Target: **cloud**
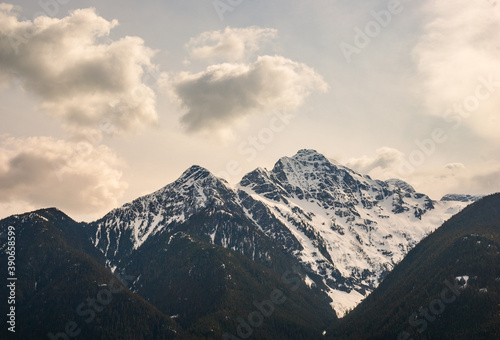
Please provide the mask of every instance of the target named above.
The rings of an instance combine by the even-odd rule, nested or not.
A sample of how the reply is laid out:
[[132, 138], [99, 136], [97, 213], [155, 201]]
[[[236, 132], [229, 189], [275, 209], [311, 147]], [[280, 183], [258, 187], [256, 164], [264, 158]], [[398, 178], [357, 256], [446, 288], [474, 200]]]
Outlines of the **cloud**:
[[15, 79], [19, 80], [25, 90], [38, 96], [41, 100], [41, 106], [48, 114], [64, 121], [67, 127], [74, 130], [85, 129], [100, 130], [103, 120], [113, 129], [105, 132], [121, 133], [156, 124], [157, 119], [155, 91], [142, 80], [149, 74], [157, 73], [157, 67], [150, 62], [155, 52], [144, 45], [144, 41], [137, 37], [127, 37], [114, 41], [109, 38], [110, 31], [119, 23], [115, 20], [109, 21], [97, 15], [94, 8], [74, 10], [62, 19], [39, 16], [32, 21], [20, 21], [17, 8], [8, 4], [0, 4], [0, 83]]
[[265, 111], [277, 109], [297, 108], [313, 90], [326, 91], [327, 85], [320, 76], [311, 68], [304, 64], [296, 62], [280, 56], [260, 56], [255, 63], [247, 64], [234, 64], [228, 63], [213, 65], [202, 72], [194, 74], [183, 72], [170, 82], [171, 93], [174, 97], [187, 111], [180, 119], [190, 132], [224, 127], [235, 121], [258, 111]]
[[[428, 113], [443, 117], [456, 128], [462, 125], [472, 130], [477, 134], [485, 138], [496, 139], [500, 137], [500, 123], [498, 119], [498, 108], [500, 104], [500, 46], [500, 10], [490, 1], [474, 1], [460, 0], [456, 1], [440, 0], [431, 0], [423, 7], [427, 22], [421, 37], [413, 52], [418, 67], [421, 84], [419, 90], [426, 104]], [[483, 84], [490, 82], [489, 87]]]
[[76, 143], [63, 141], [48, 137], [34, 137], [26, 139], [3, 137], [0, 141], [0, 195], [0, 204], [4, 210], [9, 206], [19, 207], [23, 203], [32, 207], [46, 207], [55, 206], [67, 212], [78, 214], [104, 212], [117, 205], [117, 199], [121, 197], [128, 185], [121, 180], [122, 173], [115, 168], [120, 167], [120, 162], [114, 153], [108, 148], [104, 146], [94, 146], [89, 143], [83, 142]]
[[346, 166], [363, 174], [368, 174], [374, 179], [386, 180], [392, 178], [397, 178], [405, 181], [412, 185], [416, 190], [428, 195], [434, 199], [439, 199], [446, 194], [452, 193], [465, 194], [490, 194], [496, 192], [500, 192], [500, 163], [492, 161], [487, 164], [480, 164], [467, 167], [461, 163], [448, 163], [443, 166], [428, 164], [425, 166], [416, 166], [412, 172], [402, 171], [408, 163], [408, 156], [396, 149], [386, 147], [382, 147], [375, 152], [375, 155], [369, 156], [364, 155], [358, 158], [352, 158], [344, 162]]
[[445, 169], [453, 171], [464, 169], [466, 169], [465, 168], [464, 164], [460, 163], [449, 163], [445, 165]]
[[492, 162], [489, 164], [484, 164], [467, 167], [464, 166], [456, 168], [451, 171], [447, 166], [443, 169], [428, 169], [424, 171], [418, 171], [410, 177], [416, 187], [419, 187], [421, 191], [434, 193], [436, 199], [448, 193], [469, 194], [491, 194], [496, 192], [500, 192], [500, 164]]
[[401, 160], [404, 155], [403, 153], [396, 149], [387, 147], [383, 147], [375, 151], [376, 152], [374, 156], [363, 156], [359, 158], [352, 158], [347, 161], [345, 165], [350, 168], [359, 172], [363, 174], [368, 174], [376, 169], [383, 170], [392, 169], [396, 169]]
[[488, 170], [482, 173], [474, 175], [472, 178], [472, 183], [474, 188], [478, 188], [482, 192], [489, 193], [500, 192], [500, 164], [494, 168]]
[[233, 62], [242, 60], [261, 48], [261, 45], [268, 42], [276, 37], [277, 33], [276, 29], [262, 28], [254, 26], [246, 28], [233, 28], [227, 27], [222, 31], [213, 31], [205, 32], [195, 38], [191, 38], [186, 47], [189, 51], [191, 57], [198, 59], [220, 59]]

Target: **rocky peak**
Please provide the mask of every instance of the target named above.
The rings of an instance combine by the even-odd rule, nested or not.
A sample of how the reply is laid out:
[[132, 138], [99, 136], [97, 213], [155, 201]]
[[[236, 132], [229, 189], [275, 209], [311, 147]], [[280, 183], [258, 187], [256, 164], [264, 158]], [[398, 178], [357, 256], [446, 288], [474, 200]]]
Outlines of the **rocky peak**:
[[394, 186], [395, 188], [399, 189], [408, 193], [414, 193], [416, 192], [414, 188], [411, 185], [404, 181], [399, 179], [394, 179], [394, 178], [386, 181], [386, 183], [390, 185], [390, 186]]
[[215, 181], [219, 181], [211, 172], [206, 169], [198, 165], [194, 165], [189, 168], [172, 184], [183, 185], [191, 185], [197, 182]]
[[330, 163], [326, 157], [322, 154], [317, 152], [316, 150], [310, 149], [300, 149], [292, 158], [298, 161], [314, 163], [321, 162], [326, 162]]

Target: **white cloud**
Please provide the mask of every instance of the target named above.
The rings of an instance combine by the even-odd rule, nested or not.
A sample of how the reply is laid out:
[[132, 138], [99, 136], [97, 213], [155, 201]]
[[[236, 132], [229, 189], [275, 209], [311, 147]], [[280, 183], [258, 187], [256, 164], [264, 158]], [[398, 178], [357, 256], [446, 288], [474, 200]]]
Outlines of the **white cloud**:
[[188, 111], [180, 118], [190, 132], [224, 127], [235, 121], [258, 111], [263, 112], [275, 109], [294, 109], [301, 105], [307, 96], [313, 91], [327, 91], [327, 85], [320, 76], [311, 68], [304, 64], [279, 56], [260, 56], [255, 63], [247, 64], [234, 64], [228, 63], [213, 65], [202, 72], [194, 74], [183, 72], [170, 82], [171, 94]]
[[34, 137], [26, 139], [3, 137], [0, 141], [0, 197], [0, 209], [3, 213], [11, 209], [24, 206], [41, 208], [55, 206], [68, 213], [77, 215], [103, 213], [117, 205], [117, 199], [121, 197], [127, 186], [121, 179], [122, 173], [115, 168], [120, 167], [120, 162], [114, 153], [108, 148], [104, 146], [94, 146], [86, 142], [75, 143], [58, 140], [48, 137]]
[[383, 147], [375, 151], [375, 155], [370, 157], [368, 156], [363, 156], [359, 158], [352, 158], [347, 161], [345, 165], [350, 168], [359, 172], [363, 174], [368, 174], [372, 172], [376, 169], [380, 170], [395, 169], [401, 160], [404, 155], [403, 153], [396, 149], [387, 147]]
[[[489, 1], [467, 1], [429, 0], [424, 7], [428, 22], [414, 52], [423, 85], [420, 89], [428, 108], [429, 113], [443, 117], [455, 127], [462, 125], [471, 129], [480, 136], [495, 139], [500, 138], [500, 122], [498, 118], [498, 108], [500, 104], [500, 48], [498, 42], [500, 38], [500, 10]], [[482, 84], [490, 78], [490, 89]]]
[[93, 8], [75, 10], [62, 19], [39, 16], [32, 21], [19, 21], [19, 14], [14, 6], [7, 4], [0, 4], [0, 83], [15, 79], [19, 80], [25, 90], [36, 95], [41, 99], [42, 107], [48, 114], [65, 122], [67, 127], [74, 130], [87, 129], [102, 130], [102, 121], [113, 127], [112, 132], [121, 133], [157, 123], [156, 98], [153, 89], [142, 80], [146, 72], [151, 73], [156, 72], [156, 67], [150, 62], [155, 52], [144, 45], [144, 41], [137, 37], [127, 37], [114, 41], [109, 38], [110, 31], [119, 23], [115, 20], [109, 21], [99, 16]]
[[191, 57], [198, 59], [221, 59], [227, 61], [239, 61], [244, 59], [261, 48], [262, 45], [268, 42], [276, 37], [277, 33], [276, 29], [262, 28], [253, 26], [246, 28], [233, 28], [227, 27], [222, 31], [213, 31], [205, 32], [195, 38], [191, 38], [186, 47], [189, 50]]

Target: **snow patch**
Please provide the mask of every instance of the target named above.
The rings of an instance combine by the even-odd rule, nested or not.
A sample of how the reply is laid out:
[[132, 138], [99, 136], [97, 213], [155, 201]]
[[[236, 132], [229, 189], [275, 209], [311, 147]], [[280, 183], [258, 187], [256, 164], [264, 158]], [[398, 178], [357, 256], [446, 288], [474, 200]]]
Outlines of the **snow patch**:
[[330, 297], [333, 301], [330, 303], [332, 307], [336, 312], [338, 317], [341, 318], [345, 316], [347, 312], [353, 309], [363, 300], [365, 296], [354, 290], [348, 293], [344, 291], [336, 290], [331, 290], [327, 292]]

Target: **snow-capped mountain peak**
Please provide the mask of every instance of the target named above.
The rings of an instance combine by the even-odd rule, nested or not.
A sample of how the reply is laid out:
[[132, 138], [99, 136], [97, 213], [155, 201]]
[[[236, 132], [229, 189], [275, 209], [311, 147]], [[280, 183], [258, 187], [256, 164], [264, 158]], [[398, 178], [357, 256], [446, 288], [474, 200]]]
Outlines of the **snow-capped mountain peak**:
[[176, 181], [151, 194], [143, 196], [112, 211], [101, 219], [95, 222], [96, 228], [95, 245], [107, 256], [111, 266], [116, 265], [115, 259], [140, 247], [149, 237], [174, 226], [183, 223], [192, 216], [209, 207], [213, 209], [220, 209], [229, 204], [235, 204], [236, 195], [226, 182], [216, 177], [205, 168], [195, 165], [186, 170]]
[[[373, 180], [341, 165], [334, 164], [325, 157], [313, 150], [300, 150], [294, 157], [282, 157], [270, 172], [259, 168], [245, 176], [239, 185], [240, 197], [244, 199], [249, 214], [259, 225], [266, 225], [264, 221], [260, 222], [259, 217], [265, 216], [264, 208], [301, 244], [294, 253], [312, 272], [321, 276], [333, 301], [334, 308], [342, 315], [344, 311], [355, 306], [369, 292], [375, 288], [383, 277], [416, 243], [465, 205], [457, 202], [434, 202], [428, 196], [416, 192], [412, 186], [402, 180], [392, 179], [387, 181]], [[285, 235], [274, 228], [272, 232], [267, 230], [269, 236], [277, 239], [286, 239]], [[258, 203], [262, 203], [260, 211], [254, 207]]]
[[211, 172], [206, 169], [202, 167], [197, 165], [193, 165], [184, 172], [173, 184], [182, 185], [186, 185], [188, 186], [193, 183], [202, 181], [216, 181], [218, 180]]

